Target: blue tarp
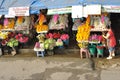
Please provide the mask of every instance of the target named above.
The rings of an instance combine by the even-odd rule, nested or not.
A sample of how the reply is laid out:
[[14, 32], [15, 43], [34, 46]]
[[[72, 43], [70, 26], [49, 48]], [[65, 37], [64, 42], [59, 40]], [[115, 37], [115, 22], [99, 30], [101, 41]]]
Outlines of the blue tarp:
[[79, 5], [81, 1], [82, 2], [84, 0], [38, 0], [30, 6], [30, 12], [31, 14], [35, 14], [39, 13], [40, 8], [41, 9], [46, 9], [44, 8], [50, 9], [57, 8], [61, 8], [75, 5]]
[[0, 15], [3, 15], [8, 13], [8, 9], [10, 5], [11, 6], [15, 0], [3, 0], [3, 1], [0, 7]]
[[40, 11], [38, 10], [47, 8], [50, 9], [57, 8], [61, 8], [75, 5], [79, 5], [86, 4], [86, 5], [90, 4], [94, 4], [109, 5], [119, 5], [120, 7], [120, 0], [0, 0], [0, 14], [8, 14], [8, 9], [11, 7], [30, 7], [30, 14], [40, 13], [38, 12]]
[[61, 8], [75, 5], [80, 5], [80, 2], [84, 0], [41, 0], [48, 9], [57, 8]]
[[47, 8], [41, 0], [37, 0], [37, 1], [32, 4], [31, 3], [30, 10], [30, 14], [38, 14], [40, 9], [44, 9]]

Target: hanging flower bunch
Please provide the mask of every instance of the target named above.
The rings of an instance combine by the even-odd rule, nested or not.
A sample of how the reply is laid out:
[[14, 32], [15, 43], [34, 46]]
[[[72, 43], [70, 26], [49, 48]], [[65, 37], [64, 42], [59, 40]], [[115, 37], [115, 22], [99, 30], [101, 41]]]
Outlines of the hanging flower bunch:
[[90, 20], [90, 17], [88, 15], [86, 22], [79, 26], [78, 29], [76, 36], [76, 40], [79, 42], [78, 45], [81, 49], [82, 46], [82, 48], [87, 46], [88, 44], [89, 43], [84, 41], [88, 41], [90, 33], [90, 28], [89, 24]]
[[90, 33], [89, 18], [88, 16], [86, 23], [85, 23], [78, 27], [78, 30], [76, 36], [76, 40], [79, 42], [84, 41], [88, 41], [88, 40]]
[[38, 24], [36, 26], [36, 32], [39, 33], [43, 31], [48, 31], [48, 25], [43, 24], [45, 21], [46, 23], [46, 17], [41, 13], [40, 13], [39, 17], [38, 21], [39, 20]]

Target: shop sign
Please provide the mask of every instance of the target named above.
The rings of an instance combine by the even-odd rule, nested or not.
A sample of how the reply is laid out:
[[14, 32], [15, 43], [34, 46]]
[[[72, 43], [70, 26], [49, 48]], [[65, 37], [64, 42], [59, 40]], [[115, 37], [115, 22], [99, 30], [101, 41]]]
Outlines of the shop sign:
[[9, 15], [14, 16], [29, 16], [29, 7], [12, 7], [10, 8], [9, 9], [9, 13], [8, 11]]
[[53, 9], [48, 9], [48, 14], [47, 12], [48, 15], [59, 14], [71, 13], [72, 11], [72, 7], [65, 7], [67, 8], [63, 8]]
[[111, 6], [107, 5], [102, 7], [102, 12], [109, 12], [116, 13], [120, 13], [120, 6]]
[[100, 15], [101, 13], [101, 5], [96, 5], [98, 4], [94, 5], [89, 5], [85, 6], [87, 7], [87, 13], [90, 15]]
[[83, 6], [81, 5], [79, 6], [72, 6], [72, 18], [76, 18], [87, 17], [89, 15], [100, 15], [101, 13], [101, 5], [87, 5]]
[[88, 15], [87, 11], [87, 7], [81, 5], [79, 6], [72, 6], [72, 18], [76, 18], [87, 17]]
[[5, 18], [15, 18], [15, 16], [9, 15], [5, 15]]

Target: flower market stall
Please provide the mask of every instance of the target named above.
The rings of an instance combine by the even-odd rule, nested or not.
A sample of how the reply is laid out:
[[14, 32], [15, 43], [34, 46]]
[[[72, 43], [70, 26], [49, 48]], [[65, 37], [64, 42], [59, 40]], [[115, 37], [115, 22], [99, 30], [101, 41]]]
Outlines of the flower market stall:
[[[78, 43], [78, 46], [81, 48], [88, 48], [89, 51], [91, 55], [95, 56], [97, 54], [95, 53], [100, 54], [98, 50], [97, 48], [99, 43], [100, 45], [101, 43], [103, 50], [106, 44], [106, 42], [102, 36], [102, 34], [104, 34], [107, 30], [107, 26], [111, 24], [110, 22], [109, 15], [106, 13], [104, 13], [100, 15], [90, 15], [88, 16], [85, 24], [81, 24], [78, 28], [76, 36], [76, 39]], [[102, 57], [103, 55], [103, 53], [101, 53]]]

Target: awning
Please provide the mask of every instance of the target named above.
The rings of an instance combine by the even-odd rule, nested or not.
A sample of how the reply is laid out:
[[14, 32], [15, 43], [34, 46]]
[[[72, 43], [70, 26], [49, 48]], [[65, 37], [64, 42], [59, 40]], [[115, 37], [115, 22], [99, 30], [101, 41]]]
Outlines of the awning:
[[83, 4], [87, 4], [85, 5], [91, 4], [95, 4], [108, 5], [117, 5], [115, 6], [120, 5], [120, 0], [83, 0]]
[[80, 2], [84, 0], [41, 0], [48, 9], [58, 8], [62, 8], [71, 6], [76, 5], [81, 5], [79, 4], [83, 2]]
[[47, 8], [41, 0], [37, 0], [37, 1], [32, 4], [31, 3], [30, 10], [30, 14], [38, 14], [40, 9], [44, 9]]
[[14, 2], [15, 1], [17, 0], [3, 0], [0, 7], [0, 15], [3, 15], [8, 14], [8, 10], [9, 6], [11, 6]]

